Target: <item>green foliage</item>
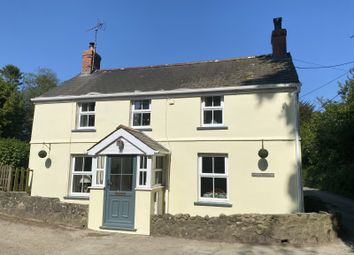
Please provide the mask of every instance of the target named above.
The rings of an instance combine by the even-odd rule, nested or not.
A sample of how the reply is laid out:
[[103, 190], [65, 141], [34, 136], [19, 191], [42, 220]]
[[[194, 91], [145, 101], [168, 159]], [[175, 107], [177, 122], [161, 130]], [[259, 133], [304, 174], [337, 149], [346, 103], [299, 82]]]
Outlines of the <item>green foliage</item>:
[[29, 145], [25, 142], [14, 139], [7, 139], [1, 138], [0, 141], [0, 165], [10, 165], [16, 167], [28, 167], [29, 149]]
[[303, 113], [300, 130], [302, 139], [303, 169], [304, 185], [330, 190], [350, 196], [354, 196], [354, 159], [353, 155], [354, 147], [354, 81], [352, 76], [344, 84], [340, 84], [338, 95], [342, 96], [340, 101], [321, 100], [321, 104], [323, 111], [316, 111], [307, 104], [303, 102], [300, 106], [300, 113]]

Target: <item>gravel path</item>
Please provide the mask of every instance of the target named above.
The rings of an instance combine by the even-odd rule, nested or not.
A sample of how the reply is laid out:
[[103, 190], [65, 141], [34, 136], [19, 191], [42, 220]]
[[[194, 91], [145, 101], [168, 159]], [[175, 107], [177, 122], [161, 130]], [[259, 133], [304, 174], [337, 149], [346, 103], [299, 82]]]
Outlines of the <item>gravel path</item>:
[[264, 255], [271, 254], [321, 254], [325, 255], [340, 254], [353, 254], [349, 248], [339, 241], [325, 246], [302, 247], [280, 246], [267, 246], [244, 244], [233, 244], [188, 240], [164, 237], [153, 237], [133, 235], [127, 235], [112, 233], [98, 232], [87, 230], [77, 230], [51, 226], [47, 226], [42, 223], [31, 222], [3, 216], [0, 216], [0, 228], [1, 232], [0, 241], [0, 255], [14, 255], [69, 254], [86, 254], [84, 255], [97, 254], [103, 255], [112, 254], [142, 254], [146, 255], [159, 254], [181, 254], [186, 255], [191, 254], [195, 255], [204, 254], [234, 254], [260, 254]]

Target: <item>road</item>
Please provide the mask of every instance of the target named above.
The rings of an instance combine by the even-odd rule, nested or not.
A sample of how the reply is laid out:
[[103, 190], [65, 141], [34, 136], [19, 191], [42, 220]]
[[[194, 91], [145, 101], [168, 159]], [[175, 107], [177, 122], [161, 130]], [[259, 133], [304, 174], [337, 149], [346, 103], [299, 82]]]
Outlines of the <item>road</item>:
[[308, 188], [304, 188], [304, 196], [313, 196], [319, 198], [324, 202], [331, 212], [339, 212], [341, 216], [341, 219], [344, 230], [341, 237], [346, 244], [352, 247], [354, 251], [354, 200], [338, 195], [325, 191], [321, 191], [317, 189]]
[[123, 254], [165, 255], [176, 255], [181, 254], [186, 255], [190, 254], [197, 255], [217, 254], [215, 255], [260, 254], [264, 255], [271, 254], [312, 254], [330, 255], [335, 254], [352, 254], [351, 249], [340, 241], [322, 246], [298, 247], [274, 245], [266, 246], [262, 245], [238, 244], [198, 241], [164, 237], [155, 237], [99, 232], [87, 230], [76, 230], [44, 225], [43, 223], [38, 223], [21, 220], [20, 222], [13, 218], [0, 216], [0, 255], [36, 255], [49, 254], [53, 255], [62, 254], [64, 255], [79, 254], [91, 255], [96, 254], [104, 255], [113, 254], [125, 255]]

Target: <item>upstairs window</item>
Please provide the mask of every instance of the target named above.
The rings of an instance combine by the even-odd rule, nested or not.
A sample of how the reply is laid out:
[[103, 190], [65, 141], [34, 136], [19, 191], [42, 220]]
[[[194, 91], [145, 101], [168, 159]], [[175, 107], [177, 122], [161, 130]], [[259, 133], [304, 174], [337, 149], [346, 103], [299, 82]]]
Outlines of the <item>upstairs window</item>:
[[151, 100], [137, 100], [132, 102], [132, 118], [131, 116], [132, 122], [132, 127], [136, 127], [139, 128], [144, 127], [148, 127], [150, 126], [151, 118]]
[[88, 128], [93, 128], [95, 125], [95, 102], [87, 102], [83, 103], [79, 103], [78, 108], [79, 106], [78, 113], [78, 128], [83, 128], [81, 129]]
[[223, 97], [221, 96], [207, 96], [202, 98], [202, 126], [222, 126], [223, 124], [223, 110], [224, 106]]

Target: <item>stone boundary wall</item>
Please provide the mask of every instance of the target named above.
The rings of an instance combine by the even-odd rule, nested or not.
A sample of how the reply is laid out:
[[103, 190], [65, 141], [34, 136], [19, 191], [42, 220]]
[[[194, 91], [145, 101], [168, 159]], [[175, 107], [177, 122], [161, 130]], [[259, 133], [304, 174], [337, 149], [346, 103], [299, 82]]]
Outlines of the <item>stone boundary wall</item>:
[[251, 214], [242, 214], [226, 216], [212, 217], [191, 216], [187, 214], [169, 215], [154, 215], [151, 219], [151, 235], [156, 236], [168, 236], [200, 240], [231, 242], [253, 243], [262, 244], [281, 244], [287, 243], [295, 245], [312, 244], [327, 243], [335, 240], [337, 236], [339, 225], [337, 216], [325, 213], [298, 213], [296, 214], [277, 214], [273, 215]]
[[0, 213], [9, 216], [38, 221], [56, 225], [61, 225], [78, 228], [87, 228], [88, 212], [88, 205], [84, 205], [71, 203], [63, 203], [57, 198], [50, 198], [31, 196], [24, 192], [4, 192], [0, 191]]

